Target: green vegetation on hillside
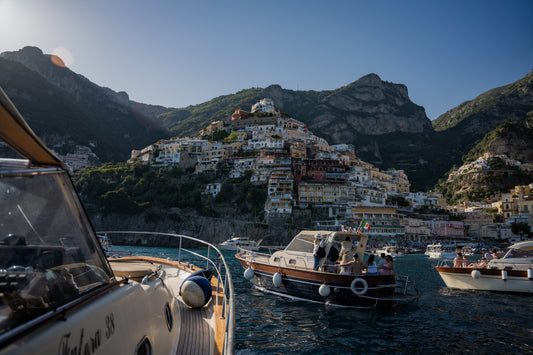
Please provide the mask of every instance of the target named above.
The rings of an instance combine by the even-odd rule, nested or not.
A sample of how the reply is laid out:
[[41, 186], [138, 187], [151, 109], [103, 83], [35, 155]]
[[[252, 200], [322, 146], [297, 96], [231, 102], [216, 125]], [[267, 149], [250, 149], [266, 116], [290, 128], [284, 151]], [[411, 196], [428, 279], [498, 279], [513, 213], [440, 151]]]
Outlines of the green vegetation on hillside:
[[[498, 156], [502, 150], [508, 158], [514, 159], [525, 162], [533, 160], [533, 122], [533, 118], [529, 117], [526, 121], [509, 121], [502, 124], [484, 136], [482, 140], [463, 157], [463, 164], [471, 163], [488, 152], [490, 157], [486, 163], [488, 168], [471, 171], [461, 174], [451, 181], [440, 180], [435, 187], [436, 191], [441, 192], [450, 204], [455, 204], [462, 201], [480, 201], [496, 197], [517, 185], [529, 184], [533, 179], [533, 174], [514, 165], [510, 165]], [[456, 170], [455, 166], [451, 171]]]
[[225, 206], [238, 206], [239, 213], [261, 215], [266, 199], [266, 189], [262, 187], [255, 187], [249, 183], [250, 175], [236, 180], [229, 180], [223, 184], [220, 194], [214, 199], [202, 194], [207, 184], [213, 181], [214, 176], [207, 174], [200, 174], [196, 175], [178, 168], [164, 169], [154, 169], [149, 166], [141, 164], [128, 164], [124, 163], [114, 164], [109, 163], [99, 167], [93, 167], [74, 173], [73, 180], [77, 189], [88, 210], [89, 214], [97, 213], [110, 214], [137, 214], [145, 212], [152, 216], [157, 213], [164, 214], [171, 208], [190, 209], [195, 210], [198, 215], [215, 217], [219, 215], [218, 209]]

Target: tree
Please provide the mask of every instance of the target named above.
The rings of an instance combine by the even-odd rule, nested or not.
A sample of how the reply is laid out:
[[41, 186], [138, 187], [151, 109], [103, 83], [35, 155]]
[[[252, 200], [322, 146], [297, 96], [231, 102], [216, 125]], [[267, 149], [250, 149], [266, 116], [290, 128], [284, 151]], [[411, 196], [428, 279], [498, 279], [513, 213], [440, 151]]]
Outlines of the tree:
[[529, 235], [531, 230], [531, 228], [529, 224], [524, 222], [519, 222], [517, 223], [511, 223], [511, 230], [513, 234], [522, 236], [523, 235]]

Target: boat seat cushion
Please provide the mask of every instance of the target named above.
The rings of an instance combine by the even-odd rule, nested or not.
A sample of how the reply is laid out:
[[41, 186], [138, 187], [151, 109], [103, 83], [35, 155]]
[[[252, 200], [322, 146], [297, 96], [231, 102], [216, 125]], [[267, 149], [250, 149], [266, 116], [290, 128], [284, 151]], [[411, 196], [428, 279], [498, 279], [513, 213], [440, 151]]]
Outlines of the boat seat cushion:
[[109, 262], [115, 276], [122, 277], [128, 277], [136, 281], [141, 281], [143, 277], [156, 271], [158, 266], [147, 262], [117, 262], [113, 261]]

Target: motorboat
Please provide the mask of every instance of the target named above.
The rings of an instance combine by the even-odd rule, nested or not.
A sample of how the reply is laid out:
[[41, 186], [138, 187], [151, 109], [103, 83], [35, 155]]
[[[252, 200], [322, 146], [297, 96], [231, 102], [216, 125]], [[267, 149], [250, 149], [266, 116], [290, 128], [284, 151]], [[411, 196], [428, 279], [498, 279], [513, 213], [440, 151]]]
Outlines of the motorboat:
[[[2, 219], [0, 228], [0, 354], [234, 354], [235, 328], [233, 286], [230, 272], [223, 256], [215, 246], [194, 238], [182, 235], [157, 233], [169, 237], [179, 238], [181, 244], [200, 245], [202, 249], [178, 248], [175, 260], [141, 256], [134, 256], [112, 259], [107, 258], [75, 189], [66, 167], [42, 142], [29, 127], [2, 89], [0, 89], [0, 138], [25, 159], [0, 159], [0, 212]], [[122, 232], [142, 238], [145, 232]]]
[[[348, 240], [354, 247], [358, 259], [362, 260], [366, 248], [368, 237], [363, 234], [341, 231], [324, 231], [304, 230], [297, 234], [285, 248], [270, 254], [251, 251], [241, 251], [235, 255], [244, 269], [244, 277], [252, 283], [254, 287], [264, 292], [291, 299], [307, 301], [332, 305], [365, 309], [380, 307], [391, 307], [404, 302], [415, 301], [418, 297], [418, 291], [415, 285], [408, 276], [395, 274], [387, 275], [373, 275], [367, 274], [366, 270], [356, 274], [346, 273], [340, 273], [335, 262], [338, 256], [338, 250], [342, 251], [342, 242]], [[314, 241], [318, 234], [324, 245], [325, 257], [321, 258], [315, 270], [314, 247]]]
[[382, 254], [389, 255], [393, 257], [399, 257], [404, 256], [405, 252], [403, 248], [400, 248], [398, 245], [390, 244], [374, 250], [373, 253], [378, 255], [379, 256]]
[[105, 235], [98, 235], [97, 233], [97, 237], [102, 247], [107, 258], [117, 258], [125, 256], [130, 256], [132, 255], [131, 251], [128, 251], [116, 250], [113, 246], [109, 237]]
[[445, 244], [438, 243], [434, 244], [428, 244], [426, 250], [425, 255], [432, 259], [445, 259], [454, 258], [457, 254], [457, 249], [455, 245], [449, 244]]
[[464, 267], [455, 267], [451, 266], [449, 261], [440, 261], [436, 268], [447, 287], [461, 289], [481, 290], [514, 293], [533, 294], [533, 241], [524, 241], [512, 245], [502, 259], [493, 259], [488, 262], [485, 267], [474, 264]]
[[217, 245], [220, 250], [231, 250], [236, 251], [240, 249], [252, 250], [253, 251], [259, 250], [259, 248], [261, 241], [250, 240], [249, 238], [243, 237], [233, 237]]

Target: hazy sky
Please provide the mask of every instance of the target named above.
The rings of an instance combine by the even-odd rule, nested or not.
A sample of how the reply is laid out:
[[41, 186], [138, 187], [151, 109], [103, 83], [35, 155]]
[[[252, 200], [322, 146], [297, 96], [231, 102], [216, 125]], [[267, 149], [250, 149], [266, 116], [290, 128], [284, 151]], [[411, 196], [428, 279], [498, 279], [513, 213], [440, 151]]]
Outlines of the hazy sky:
[[0, 0], [0, 52], [18, 50], [26, 46], [38, 46], [46, 54], [57, 53], [73, 71], [83, 75], [95, 83], [119, 91], [126, 91], [132, 100], [171, 107], [182, 107], [201, 103], [221, 95], [231, 94], [244, 89], [278, 84], [287, 89], [298, 90], [331, 90], [348, 84], [369, 73], [376, 73], [385, 81], [406, 84], [412, 102], [424, 107], [429, 118], [434, 119], [448, 110], [490, 89], [511, 83], [523, 77], [533, 69], [533, 0], [422, 0], [418, 1], [400, 0], [322, 0], [219, 1], [189, 0]]

